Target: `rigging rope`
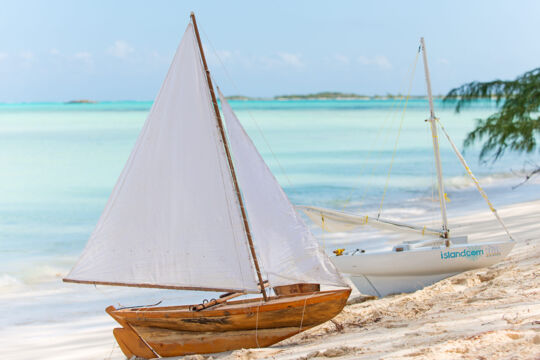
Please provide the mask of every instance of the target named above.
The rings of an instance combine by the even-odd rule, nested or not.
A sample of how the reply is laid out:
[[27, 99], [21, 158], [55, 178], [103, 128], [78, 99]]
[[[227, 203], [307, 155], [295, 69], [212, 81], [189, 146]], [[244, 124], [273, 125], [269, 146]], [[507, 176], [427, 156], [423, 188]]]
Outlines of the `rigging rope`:
[[405, 114], [409, 99], [416, 68], [417, 63], [420, 52], [420, 48], [419, 48], [415, 58], [414, 64], [410, 80], [407, 94], [400, 122], [400, 124], [393, 151], [391, 161], [386, 180], [381, 201], [377, 218], [379, 218], [382, 211], [383, 205], [385, 198], [389, 182], [390, 175], [392, 170], [399, 140], [405, 116]]
[[[247, 112], [250, 118], [255, 125], [259, 133], [266, 145], [268, 149], [271, 153], [279, 168], [282, 174], [285, 178], [290, 186], [292, 186], [292, 183], [281, 163], [271, 147], [269, 142], [263, 132], [258, 123], [249, 109], [246, 109]], [[229, 80], [237, 93], [241, 93], [236, 83], [233, 78], [228, 71], [226, 67], [210, 39], [205, 32], [203, 28], [199, 26], [200, 29], [207, 41]]]
[[481, 186], [477, 178], [472, 172], [469, 167], [466, 161], [457, 148], [446, 131], [446, 130], [437, 117], [435, 120], [440, 127], [442, 131], [445, 135], [456, 155], [465, 169], [468, 174], [473, 181], [477, 189], [485, 200], [488, 206], [492, 212], [511, 240], [515, 241], [503, 221], [498, 214], [496, 210], [493, 206], [487, 195]]
[[314, 293], [313, 293], [308, 296], [305, 297], [304, 304], [303, 308], [302, 315], [299, 328], [299, 332], [303, 331], [302, 330], [303, 323], [304, 319], [305, 311], [307, 303], [308, 298], [310, 298], [312, 297]]
[[[395, 99], [382, 124], [379, 128], [375, 138], [372, 143], [364, 164], [361, 169], [357, 177], [359, 177], [365, 173], [364, 171], [367, 167], [372, 154], [375, 150], [375, 144], [379, 144], [381, 148], [386, 142], [389, 134], [385, 130], [392, 127], [395, 119], [394, 116], [405, 97], [404, 96], [400, 96]], [[349, 204], [355, 192], [359, 189], [360, 184], [352, 189], [342, 207], [341, 211], [344, 211]], [[369, 185], [371, 185], [373, 178], [373, 176], [366, 185], [358, 203], [362, 204], [367, 194]], [[414, 61], [410, 66], [409, 72], [414, 72], [418, 57], [418, 52]], [[382, 164], [378, 161], [371, 170], [375, 174], [375, 170]], [[379, 137], [384, 131], [386, 135], [383, 141], [378, 141]], [[406, 78], [404, 78], [399, 88], [400, 89], [406, 85]], [[388, 125], [387, 122], [390, 118], [392, 120]]]
[[113, 344], [110, 354], [109, 352], [109, 356], [105, 359], [110, 360], [111, 360], [112, 356], [113, 353], [116, 348], [117, 344], [117, 342], [113, 342]]
[[258, 340], [258, 333], [259, 315], [259, 311], [261, 304], [262, 306], [262, 301], [260, 301], [257, 307], [256, 320], [255, 336], [255, 340], [256, 342], [257, 348], [261, 348], [260, 347]]

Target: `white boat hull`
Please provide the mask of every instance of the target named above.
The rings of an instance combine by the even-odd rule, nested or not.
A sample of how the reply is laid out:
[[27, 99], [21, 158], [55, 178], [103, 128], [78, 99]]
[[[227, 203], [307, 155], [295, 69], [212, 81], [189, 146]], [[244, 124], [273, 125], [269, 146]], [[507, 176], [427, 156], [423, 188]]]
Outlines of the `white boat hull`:
[[359, 253], [351, 255], [332, 256], [331, 260], [341, 272], [350, 277], [354, 284], [362, 294], [372, 295], [381, 297], [391, 294], [415, 291], [458, 273], [474, 269], [490, 266], [504, 259], [515, 245], [513, 241], [505, 242], [490, 242], [474, 244], [453, 244], [448, 247], [422, 247], [398, 252], [391, 250], [368, 253]]

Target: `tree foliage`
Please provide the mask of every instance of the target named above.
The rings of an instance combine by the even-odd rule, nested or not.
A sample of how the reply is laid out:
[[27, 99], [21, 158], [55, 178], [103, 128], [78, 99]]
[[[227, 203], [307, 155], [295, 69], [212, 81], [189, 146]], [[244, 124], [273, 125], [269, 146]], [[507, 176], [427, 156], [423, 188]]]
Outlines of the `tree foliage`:
[[538, 149], [538, 144], [540, 133], [540, 67], [519, 76], [514, 80], [507, 81], [499, 80], [488, 82], [472, 82], [453, 89], [445, 96], [444, 102], [457, 101], [455, 107], [456, 113], [477, 99], [486, 98], [494, 98], [499, 106], [499, 111], [485, 119], [477, 119], [476, 128], [468, 134], [464, 142], [465, 148], [480, 140], [485, 139], [480, 154], [480, 159], [485, 159], [488, 155], [492, 156], [493, 161], [497, 160], [507, 150], [513, 150], [519, 152], [531, 153]]

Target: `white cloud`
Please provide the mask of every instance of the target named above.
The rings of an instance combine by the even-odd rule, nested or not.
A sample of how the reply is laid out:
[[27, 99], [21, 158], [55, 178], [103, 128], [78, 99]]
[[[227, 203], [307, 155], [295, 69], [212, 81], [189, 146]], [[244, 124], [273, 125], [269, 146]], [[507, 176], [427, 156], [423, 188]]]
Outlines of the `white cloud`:
[[374, 64], [381, 68], [388, 69], [392, 68], [392, 66], [390, 62], [385, 56], [379, 55], [374, 57]]
[[143, 61], [153, 66], [162, 66], [164, 65], [169, 66], [171, 62], [174, 55], [173, 51], [172, 53], [163, 54], [155, 50], [149, 50], [151, 51], [144, 52], [143, 55]]
[[239, 51], [219, 50], [215, 53], [210, 51], [207, 55], [207, 60], [212, 67], [220, 64], [220, 62], [224, 64], [235, 64], [247, 68], [263, 68], [270, 69], [282, 67], [303, 68], [304, 64], [300, 53], [279, 52], [269, 55], [254, 55], [244, 54]]
[[438, 62], [444, 65], [448, 65], [450, 62], [445, 58], [440, 58], [439, 57]]
[[372, 57], [360, 56], [357, 58], [357, 62], [361, 64], [362, 65], [374, 65], [382, 69], [391, 69], [392, 65], [388, 59], [383, 55], [377, 55]]
[[241, 61], [245, 66], [253, 67], [257, 67], [261, 66], [267, 68], [273, 68], [277, 66], [279, 66], [280, 61], [274, 56], [252, 56], [251, 58], [249, 57], [243, 57]]
[[151, 59], [160, 59], [161, 57], [161, 55], [155, 50], [153, 50], [148, 53], [148, 54]]
[[58, 51], [56, 48], [53, 48], [49, 50], [49, 54], [52, 55], [57, 56], [55, 55], [60, 55], [59, 49]]
[[266, 56], [256, 56], [251, 58], [245, 58], [241, 61], [245, 64], [251, 66], [257, 66], [261, 65], [267, 68], [286, 67], [301, 68], [305, 66], [301, 59], [301, 55], [292, 53], [282, 52], [278, 52], [277, 54]]
[[232, 52], [227, 50], [217, 50], [217, 55], [221, 61], [225, 62], [231, 60], [233, 56]]
[[154, 50], [150, 52], [149, 53], [149, 57], [153, 60], [160, 60], [164, 57], [160, 55], [160, 53], [155, 50]]
[[240, 62], [242, 58], [238, 54], [228, 50], [218, 50], [214, 51], [210, 51], [206, 54], [206, 58], [211, 67], [220, 66], [223, 62], [223, 64], [235, 62], [235, 61]]
[[36, 55], [32, 52], [28, 51], [23, 51], [25, 52], [21, 52], [19, 55], [23, 60], [30, 61], [34, 60], [35, 56]]
[[359, 56], [357, 59], [358, 62], [363, 65], [367, 65], [371, 64], [371, 60], [367, 57], [363, 56]]
[[7, 59], [8, 55], [7, 53], [0, 52], [0, 61]]
[[111, 55], [118, 58], [125, 58], [129, 56], [130, 54], [134, 52], [134, 49], [128, 43], [124, 41], [118, 40], [113, 45], [108, 48], [107, 52]]
[[301, 60], [301, 55], [299, 54], [288, 53], [284, 52], [280, 52], [279, 54], [278, 52], [278, 57], [281, 61], [283, 64], [288, 65], [299, 68], [304, 66], [303, 62]]
[[74, 54], [73, 57], [75, 59], [86, 63], [89, 64], [93, 62], [92, 54], [86, 51], [82, 51]]
[[343, 64], [349, 64], [350, 62], [350, 61], [349, 57], [341, 54], [335, 54], [333, 57], [335, 61], [340, 63]]

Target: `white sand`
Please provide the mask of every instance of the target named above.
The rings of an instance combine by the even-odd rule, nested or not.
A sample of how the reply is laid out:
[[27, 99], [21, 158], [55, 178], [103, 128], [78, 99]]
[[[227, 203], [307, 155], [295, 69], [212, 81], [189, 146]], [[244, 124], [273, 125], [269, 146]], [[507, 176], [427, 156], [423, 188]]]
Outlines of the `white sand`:
[[[333, 320], [339, 325], [329, 322], [270, 348], [262, 349], [241, 350], [212, 357], [220, 359], [315, 359], [320, 358], [365, 359], [540, 359], [540, 200], [503, 207], [499, 211], [518, 242], [506, 260], [493, 266], [460, 274], [413, 293], [398, 295], [348, 306]], [[459, 232], [475, 233], [491, 240], [503, 240], [504, 234], [499, 227], [494, 227], [493, 216], [487, 211], [465, 218], [451, 220]]]
[[[213, 359], [321, 359], [328, 358], [353, 359], [540, 359], [540, 200], [501, 208], [500, 212], [518, 242], [506, 260], [489, 268], [463, 273], [411, 294], [398, 295], [349, 306], [333, 320], [339, 325], [330, 322], [296, 336], [270, 348], [243, 350], [214, 355]], [[0, 336], [4, 359], [125, 359], [112, 337], [112, 328], [116, 326], [113, 320], [104, 313], [94, 317], [81, 317], [80, 322], [62, 318], [49, 323], [27, 323], [9, 327], [0, 327]], [[493, 222], [490, 212], [483, 212], [460, 219], [451, 219], [456, 234], [463, 232], [473, 233], [483, 239], [497, 240], [504, 238], [504, 232]], [[209, 356], [192, 356], [185, 359], [205, 359]]]
[[109, 319], [107, 315], [101, 315], [90, 319], [86, 317], [82, 320], [78, 321], [59, 319], [56, 323], [42, 324], [24, 324], [3, 329], [0, 329], [0, 338], [4, 339], [0, 342], [5, 359], [22, 360], [34, 359], [47, 360], [107, 359], [114, 360], [125, 359], [118, 347], [112, 334], [112, 330], [116, 325], [113, 319]]

